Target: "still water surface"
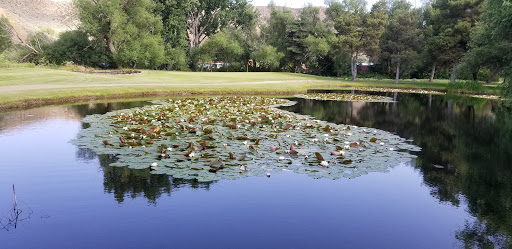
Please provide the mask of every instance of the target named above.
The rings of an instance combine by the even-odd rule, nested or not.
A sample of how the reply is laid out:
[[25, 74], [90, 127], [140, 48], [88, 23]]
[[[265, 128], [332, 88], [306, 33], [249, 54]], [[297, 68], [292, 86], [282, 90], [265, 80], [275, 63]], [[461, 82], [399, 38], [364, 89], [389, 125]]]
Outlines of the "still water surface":
[[[356, 178], [335, 180], [317, 179], [287, 171], [275, 174], [270, 178], [254, 177], [203, 183], [150, 174], [148, 170], [108, 167], [113, 159], [107, 155], [97, 155], [86, 149], [80, 149], [69, 143], [82, 127], [80, 119], [86, 115], [145, 105], [147, 102], [109, 103], [48, 107], [0, 114], [0, 223], [0, 248], [282, 248], [453, 248], [471, 246], [509, 247], [512, 230], [512, 115], [493, 101], [474, 99], [452, 99], [447, 97], [400, 93], [396, 95], [398, 103], [359, 103], [294, 99], [298, 104], [284, 109], [332, 122], [379, 128], [414, 140], [423, 150], [414, 162], [397, 165], [387, 173], [373, 173]], [[22, 213], [16, 227], [7, 225], [13, 204], [12, 183], [16, 186], [17, 199]]]

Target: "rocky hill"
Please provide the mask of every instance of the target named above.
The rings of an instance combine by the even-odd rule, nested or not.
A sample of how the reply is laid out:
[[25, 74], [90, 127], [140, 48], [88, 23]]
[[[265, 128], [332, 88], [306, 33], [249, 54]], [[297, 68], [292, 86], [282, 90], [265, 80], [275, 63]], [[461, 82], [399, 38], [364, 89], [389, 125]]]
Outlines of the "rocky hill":
[[15, 29], [23, 39], [30, 33], [34, 32], [42, 28], [49, 28], [58, 32], [75, 29], [77, 29], [78, 21], [75, 9], [71, 1], [39, 0], [0, 0], [0, 15], [7, 17]]

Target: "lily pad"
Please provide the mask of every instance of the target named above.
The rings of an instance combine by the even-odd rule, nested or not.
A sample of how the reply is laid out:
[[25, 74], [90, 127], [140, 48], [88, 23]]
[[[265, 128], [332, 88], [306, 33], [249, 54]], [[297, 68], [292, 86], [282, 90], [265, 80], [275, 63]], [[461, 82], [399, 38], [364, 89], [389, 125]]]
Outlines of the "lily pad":
[[296, 104], [290, 100], [260, 97], [232, 97], [219, 97], [174, 99], [164, 101], [154, 101], [154, 105], [111, 112], [101, 115], [91, 115], [84, 118], [83, 122], [91, 125], [87, 128], [82, 130], [73, 142], [77, 146], [91, 149], [99, 154], [113, 154], [119, 160], [111, 166], [121, 167], [125, 166], [136, 169], [151, 168], [153, 174], [167, 174], [176, 178], [195, 179], [199, 181], [210, 181], [222, 179], [234, 179], [251, 176], [265, 176], [270, 172], [280, 172], [284, 169], [308, 175], [314, 178], [326, 178], [331, 179], [352, 178], [372, 172], [387, 172], [389, 168], [416, 158], [409, 151], [419, 151], [420, 148], [391, 133], [371, 128], [333, 124], [278, 109], [279, 106]]

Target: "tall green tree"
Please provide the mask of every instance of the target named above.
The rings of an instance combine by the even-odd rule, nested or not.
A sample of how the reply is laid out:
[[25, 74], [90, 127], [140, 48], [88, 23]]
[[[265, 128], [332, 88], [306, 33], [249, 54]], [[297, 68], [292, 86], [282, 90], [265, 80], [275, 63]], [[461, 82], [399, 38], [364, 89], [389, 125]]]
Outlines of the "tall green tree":
[[294, 65], [295, 72], [303, 72], [304, 66], [309, 71], [311, 66], [314, 66], [319, 59], [315, 57], [326, 55], [319, 52], [312, 47], [315, 43], [327, 46], [325, 39], [322, 39], [326, 33], [326, 30], [323, 23], [320, 18], [319, 8], [311, 6], [307, 6], [302, 9], [299, 15], [299, 18], [293, 22], [288, 26], [287, 35], [287, 48], [290, 58]]
[[192, 2], [188, 0], [175, 0], [171, 1], [167, 0], [156, 0], [157, 4], [156, 11], [162, 20], [163, 27], [162, 32], [162, 36], [165, 46], [165, 57], [164, 68], [168, 70], [182, 70], [187, 68], [188, 59], [187, 55], [188, 49], [187, 18], [187, 17], [192, 7]]
[[401, 65], [405, 63], [415, 55], [420, 48], [422, 40], [422, 31], [420, 28], [420, 10], [412, 9], [412, 5], [407, 0], [396, 0], [392, 2], [388, 17], [389, 16], [385, 31], [381, 39], [380, 47], [383, 52], [382, 54], [389, 60], [396, 65], [395, 83], [399, 83]]
[[89, 35], [105, 44], [112, 55], [116, 63], [121, 66], [136, 67], [155, 68], [161, 65], [164, 59], [164, 48], [161, 36], [162, 26], [162, 20], [155, 13], [156, 5], [154, 1], [150, 0], [127, 1], [123, 0], [75, 0], [75, 5], [78, 9], [81, 26]]
[[469, 48], [469, 41], [471, 29], [475, 26], [480, 14], [480, 6], [483, 0], [434, 0], [430, 7], [426, 8], [425, 19], [428, 31], [425, 49], [432, 64], [431, 76], [430, 79], [433, 80], [436, 69], [436, 66], [447, 67], [451, 68], [451, 83], [455, 82], [456, 78], [456, 69], [462, 57]]
[[212, 36], [229, 25], [235, 28], [240, 28], [253, 23], [257, 16], [253, 9], [251, 4], [246, 0], [191, 0], [189, 4], [189, 10], [187, 16], [187, 29], [190, 52], [192, 48], [199, 47], [207, 38]]
[[0, 18], [0, 54], [4, 51], [12, 46], [12, 42], [11, 35], [9, 31], [10, 24], [7, 18], [6, 18], [2, 16]]
[[356, 80], [357, 74], [357, 66], [358, 58], [364, 54], [369, 55], [376, 54], [379, 49], [379, 40], [384, 30], [387, 17], [386, 10], [386, 4], [385, 0], [381, 0], [375, 3], [369, 12], [366, 9], [366, 1], [362, 0], [343, 0], [344, 2], [334, 1], [329, 2], [327, 14], [333, 22], [338, 40], [338, 44], [346, 49], [350, 54], [350, 60], [352, 80]]
[[290, 10], [272, 5], [270, 5], [271, 10], [270, 17], [266, 24], [261, 29], [261, 34], [263, 42], [271, 46], [275, 47], [277, 52], [282, 53], [284, 56], [280, 60], [280, 68], [286, 68], [289, 61], [288, 41], [287, 32], [294, 21], [294, 17]]
[[242, 45], [227, 32], [223, 31], [216, 34], [206, 41], [200, 48], [200, 58], [204, 61], [219, 61], [230, 64], [231, 67], [236, 67], [241, 65], [240, 62], [241, 57], [243, 54], [243, 49]]
[[512, 77], [512, 2], [505, 0], [488, 0], [484, 6], [484, 12], [482, 15], [482, 19], [475, 30], [471, 43], [471, 48], [464, 58], [463, 62], [472, 66], [485, 66], [491, 69], [495, 75], [502, 71], [505, 79], [503, 94], [508, 99], [512, 98], [512, 85], [511, 81]]

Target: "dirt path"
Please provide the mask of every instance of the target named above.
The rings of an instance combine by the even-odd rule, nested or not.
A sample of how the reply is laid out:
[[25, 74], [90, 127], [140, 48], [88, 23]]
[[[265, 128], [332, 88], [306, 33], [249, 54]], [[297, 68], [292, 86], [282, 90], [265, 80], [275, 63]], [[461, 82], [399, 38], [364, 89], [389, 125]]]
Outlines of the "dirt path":
[[38, 85], [39, 84], [31, 85], [25, 85], [3, 86], [0, 87], [0, 92], [15, 91], [35, 90], [46, 89], [73, 88], [100, 87], [118, 87], [141, 86], [217, 86], [240, 85], [256, 85], [269, 84], [292, 83], [305, 83], [324, 82], [324, 80], [291, 80], [287, 81], [271, 81], [249, 82], [228, 82], [206, 83], [191, 83], [183, 84], [179, 83], [177, 84], [173, 83], [165, 84], [148, 83], [134, 84], [87, 84], [65, 85], [52, 84]]

